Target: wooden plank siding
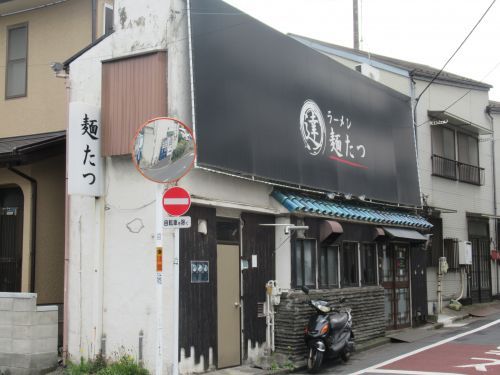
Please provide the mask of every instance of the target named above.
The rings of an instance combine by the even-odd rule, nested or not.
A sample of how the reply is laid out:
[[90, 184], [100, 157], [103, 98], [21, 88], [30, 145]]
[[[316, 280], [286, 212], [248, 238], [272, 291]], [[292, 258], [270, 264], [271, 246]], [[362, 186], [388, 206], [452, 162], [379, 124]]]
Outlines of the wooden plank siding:
[[138, 128], [148, 120], [157, 117], [167, 115], [167, 56], [165, 51], [156, 51], [138, 55], [105, 61], [102, 64], [102, 155], [107, 156], [130, 154], [132, 140]]
[[[209, 353], [212, 348], [214, 361], [217, 362], [217, 258], [216, 227], [216, 213], [214, 208], [192, 206], [187, 214], [192, 218], [192, 227], [180, 230], [179, 284], [180, 288], [179, 305], [179, 350], [184, 349], [186, 357], [194, 357], [196, 364], [200, 363], [200, 356], [204, 357], [204, 369], [207, 370], [209, 366]], [[204, 261], [209, 261], [209, 283], [191, 283], [191, 260]], [[198, 232], [198, 219], [203, 219], [207, 221], [207, 235]], [[195, 353], [190, 352], [192, 347]]]
[[[257, 310], [258, 302], [265, 302], [266, 298], [266, 290], [265, 286], [268, 281], [275, 279], [275, 228], [268, 226], [262, 226], [258, 224], [269, 224], [275, 222], [274, 216], [257, 214], [243, 213], [242, 217], [244, 224], [243, 231], [243, 258], [249, 260], [249, 268], [243, 271], [243, 291], [244, 311], [243, 334], [244, 338], [243, 343], [243, 357], [248, 359], [248, 345], [249, 341], [252, 348], [258, 345], [262, 345], [266, 340], [266, 321], [264, 317], [258, 317]], [[257, 268], [252, 268], [252, 255], [257, 255]]]

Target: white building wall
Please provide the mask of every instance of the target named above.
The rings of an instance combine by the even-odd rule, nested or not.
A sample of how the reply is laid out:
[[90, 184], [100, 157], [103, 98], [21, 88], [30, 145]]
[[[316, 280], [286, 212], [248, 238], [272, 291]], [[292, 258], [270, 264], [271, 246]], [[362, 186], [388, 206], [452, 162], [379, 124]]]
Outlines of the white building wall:
[[[155, 184], [143, 178], [136, 170], [128, 156], [106, 158], [105, 175], [105, 195], [100, 198], [72, 196], [70, 202], [70, 260], [68, 300], [69, 322], [68, 352], [73, 360], [95, 356], [101, 349], [101, 338], [105, 336], [105, 355], [114, 357], [127, 353], [139, 358], [139, 333], [143, 334], [144, 365], [152, 371], [155, 367], [156, 327], [156, 298], [154, 222], [155, 214], [154, 208]], [[168, 115], [191, 125], [191, 105], [187, 41], [186, 0], [136, 2], [132, 0], [115, 0], [115, 33], [75, 60], [70, 67], [70, 101], [81, 101], [100, 107], [101, 101], [101, 61], [111, 58], [168, 48], [168, 98]], [[272, 186], [236, 178], [195, 168], [179, 184], [192, 193], [193, 203], [217, 207], [217, 216], [234, 216], [244, 210], [274, 214], [289, 213], [269, 196]], [[172, 305], [167, 301], [172, 301], [173, 235], [165, 230], [164, 237], [164, 316], [164, 374], [170, 371], [174, 352], [171, 343], [174, 326]], [[179, 366], [185, 373], [201, 369], [190, 358]], [[167, 22], [173, 26], [167, 31]]]

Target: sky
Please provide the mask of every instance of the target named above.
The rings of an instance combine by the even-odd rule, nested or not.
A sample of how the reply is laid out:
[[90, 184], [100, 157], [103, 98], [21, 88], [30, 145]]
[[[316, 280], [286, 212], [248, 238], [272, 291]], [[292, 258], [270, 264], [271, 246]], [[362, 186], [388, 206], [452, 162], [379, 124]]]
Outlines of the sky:
[[[487, 9], [494, 0], [359, 0], [360, 16], [361, 50], [428, 65], [440, 70], [452, 55]], [[225, 1], [283, 33], [293, 33], [332, 43], [349, 47], [353, 47], [353, 33], [352, 0], [225, 0]], [[473, 33], [446, 67], [446, 71], [493, 85], [489, 93], [490, 100], [500, 101], [500, 0], [492, 7]]]

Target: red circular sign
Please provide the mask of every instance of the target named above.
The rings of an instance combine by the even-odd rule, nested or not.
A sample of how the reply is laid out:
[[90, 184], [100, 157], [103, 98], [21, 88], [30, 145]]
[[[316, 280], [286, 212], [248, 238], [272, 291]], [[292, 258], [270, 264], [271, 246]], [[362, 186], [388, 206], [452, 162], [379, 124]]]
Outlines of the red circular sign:
[[162, 203], [165, 210], [169, 215], [174, 216], [180, 216], [184, 214], [189, 210], [191, 203], [191, 198], [189, 193], [184, 189], [180, 187], [172, 187], [165, 191], [163, 195]]

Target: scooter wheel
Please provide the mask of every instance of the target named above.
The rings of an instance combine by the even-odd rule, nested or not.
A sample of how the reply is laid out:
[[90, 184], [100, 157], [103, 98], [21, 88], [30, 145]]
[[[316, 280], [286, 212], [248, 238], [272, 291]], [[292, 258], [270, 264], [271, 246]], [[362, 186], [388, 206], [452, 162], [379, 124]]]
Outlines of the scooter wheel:
[[310, 348], [307, 363], [308, 372], [311, 373], [316, 373], [320, 369], [323, 357], [323, 352], [317, 350], [313, 348]]
[[349, 351], [343, 351], [340, 355], [341, 360], [344, 362], [348, 362], [351, 356], [351, 352]]

